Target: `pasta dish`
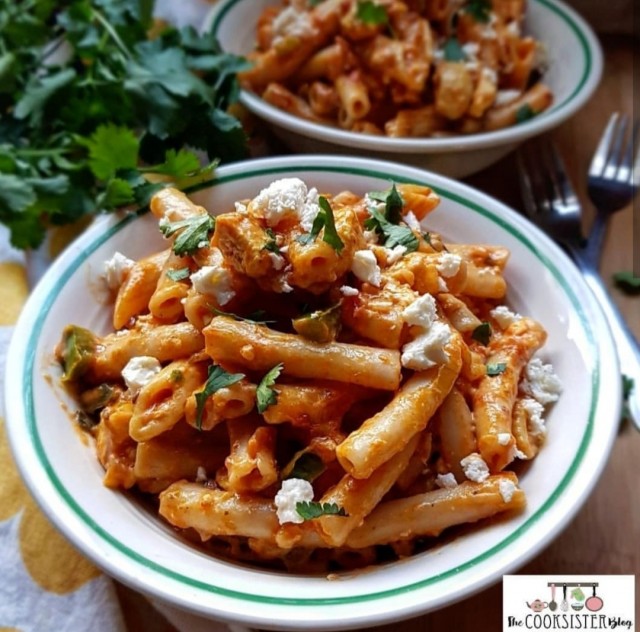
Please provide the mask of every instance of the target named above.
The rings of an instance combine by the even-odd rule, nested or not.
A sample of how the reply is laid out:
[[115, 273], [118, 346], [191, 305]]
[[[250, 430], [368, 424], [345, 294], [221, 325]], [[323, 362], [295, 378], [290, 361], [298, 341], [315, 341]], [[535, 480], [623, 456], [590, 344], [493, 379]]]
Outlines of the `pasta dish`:
[[562, 388], [551, 366], [535, 355], [547, 338], [543, 325], [505, 305], [507, 250], [499, 245], [453, 244], [423, 227], [423, 219], [439, 205], [439, 196], [426, 185], [390, 183], [389, 189], [359, 195], [348, 191], [321, 193], [298, 178], [283, 178], [235, 203], [235, 209], [213, 216], [176, 189], [166, 188], [152, 198], [151, 208], [168, 248], [134, 262], [120, 252], [105, 263], [104, 280], [113, 293], [113, 332], [102, 336], [76, 325], [68, 325], [56, 350], [64, 384], [75, 393], [79, 406], [78, 420], [93, 433], [106, 487], [124, 490], [134, 488], [155, 500], [159, 514], [174, 528], [208, 542], [217, 553], [236, 559], [309, 572], [359, 567], [394, 556], [408, 556], [448, 528], [523, 509], [526, 500], [512, 465], [534, 458], [543, 444], [545, 406], [557, 400]]
[[242, 84], [275, 107], [312, 122], [337, 126], [348, 131], [397, 137], [423, 137], [467, 134], [500, 129], [528, 120], [548, 108], [554, 100], [549, 89], [541, 80], [547, 57], [541, 43], [522, 32], [527, 0], [289, 0], [266, 8], [259, 17], [256, 28], [256, 50], [247, 56], [253, 66], [239, 75]]

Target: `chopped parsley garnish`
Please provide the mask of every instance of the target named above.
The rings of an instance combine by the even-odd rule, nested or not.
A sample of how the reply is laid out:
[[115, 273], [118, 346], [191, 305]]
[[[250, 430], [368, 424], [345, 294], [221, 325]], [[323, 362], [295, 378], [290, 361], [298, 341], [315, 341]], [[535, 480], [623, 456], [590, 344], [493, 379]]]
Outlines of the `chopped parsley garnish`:
[[280, 363], [276, 365], [264, 375], [257, 387], [256, 393], [257, 411], [262, 414], [268, 407], [277, 403], [278, 392], [273, 387], [276, 380], [280, 375], [284, 365]]
[[195, 393], [196, 405], [196, 426], [198, 430], [202, 430], [202, 418], [206, 401], [211, 396], [221, 389], [236, 383], [245, 378], [245, 374], [232, 374], [227, 372], [220, 366], [213, 364], [208, 368], [208, 377], [202, 391]]
[[394, 182], [388, 191], [375, 191], [367, 193], [367, 197], [375, 201], [380, 202], [385, 204], [384, 216], [386, 220], [394, 224], [398, 224], [402, 219], [402, 210], [404, 206], [404, 201], [397, 189]]
[[635, 294], [640, 292], [640, 278], [630, 271], [621, 271], [613, 274], [613, 278], [615, 285], [625, 292], [631, 294]]
[[326, 470], [325, 465], [321, 457], [314, 453], [303, 450], [295, 455], [290, 463], [283, 469], [282, 478], [287, 479], [294, 478], [306, 480], [312, 482], [321, 474]]
[[385, 7], [370, 0], [357, 0], [356, 17], [365, 24], [374, 26], [388, 24], [389, 20], [388, 14]]
[[329, 244], [336, 252], [340, 253], [345, 246], [337, 232], [335, 225], [335, 220], [331, 206], [325, 197], [320, 196], [318, 202], [320, 209], [314, 220], [311, 230], [308, 234], [297, 237], [297, 241], [306, 246], [314, 241], [324, 227], [323, 237], [323, 241]]
[[267, 324], [277, 322], [274, 320], [269, 320], [265, 318], [266, 314], [265, 310], [257, 310], [245, 317], [230, 312], [226, 312], [217, 308], [210, 307], [211, 311], [216, 315], [230, 317], [239, 321], [260, 324]]
[[464, 12], [472, 16], [476, 22], [486, 23], [490, 21], [491, 7], [491, 0], [470, 0], [464, 7]]
[[476, 327], [473, 331], [471, 337], [475, 340], [486, 346], [489, 342], [492, 332], [490, 324], [487, 322], [482, 322], [482, 324]]
[[486, 366], [486, 374], [489, 376], [496, 376], [502, 374], [506, 370], [507, 364], [505, 363], [488, 363]]
[[312, 312], [304, 314], [298, 318], [292, 319], [292, 324], [295, 331], [303, 337], [315, 342], [324, 343], [335, 340], [341, 329], [341, 315], [342, 311], [341, 301], [336, 304], [326, 309], [316, 310]]
[[334, 503], [321, 503], [313, 501], [309, 502], [298, 502], [296, 505], [296, 512], [305, 520], [311, 520], [326, 515], [343, 516], [347, 516], [345, 510]]
[[451, 37], [453, 38], [448, 39], [443, 48], [444, 59], [447, 61], [452, 61], [456, 62], [461, 61], [466, 61], [467, 57], [459, 41], [456, 37]]
[[516, 112], [516, 123], [520, 124], [534, 118], [536, 114], [529, 104], [523, 104]]
[[622, 387], [623, 405], [622, 409], [621, 414], [622, 419], [631, 419], [631, 412], [629, 406], [629, 399], [634, 389], [635, 385], [634, 379], [622, 373]]
[[265, 232], [267, 233], [268, 238], [263, 247], [263, 249], [277, 254], [281, 254], [279, 248], [277, 244], [276, 235], [274, 231], [270, 228], [267, 228]]
[[160, 225], [160, 229], [165, 237], [169, 237], [179, 232], [173, 244], [173, 252], [177, 255], [181, 256], [193, 254], [197, 250], [209, 245], [209, 238], [215, 227], [215, 221], [213, 217], [207, 214], [201, 214], [178, 221]]
[[401, 225], [397, 225], [389, 222], [381, 212], [373, 208], [369, 208], [371, 217], [365, 221], [365, 228], [369, 230], [374, 230], [385, 238], [384, 246], [391, 248], [397, 245], [401, 245], [405, 247], [408, 252], [416, 251], [419, 246], [419, 241], [417, 237], [409, 227]]
[[184, 378], [184, 376], [183, 372], [177, 369], [173, 369], [170, 375], [170, 377], [171, 381], [178, 384], [183, 382]]
[[174, 281], [180, 281], [185, 279], [190, 276], [190, 269], [187, 267], [183, 267], [183, 268], [167, 270], [166, 275], [169, 278]]
[[429, 232], [427, 232], [422, 234], [423, 239], [427, 242], [426, 243], [432, 246], [431, 236]]

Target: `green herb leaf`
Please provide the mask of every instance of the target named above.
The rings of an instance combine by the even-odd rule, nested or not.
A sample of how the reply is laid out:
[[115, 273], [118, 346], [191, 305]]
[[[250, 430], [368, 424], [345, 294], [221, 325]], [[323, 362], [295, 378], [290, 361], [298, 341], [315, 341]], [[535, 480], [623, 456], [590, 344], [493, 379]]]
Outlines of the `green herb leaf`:
[[179, 231], [173, 245], [173, 252], [177, 255], [181, 256], [193, 254], [196, 250], [209, 245], [209, 238], [215, 227], [215, 222], [214, 218], [207, 214], [201, 214], [186, 219], [159, 226], [161, 231], [165, 237], [170, 237]]
[[314, 453], [303, 449], [294, 455], [289, 464], [284, 467], [282, 471], [282, 478], [287, 479], [294, 478], [306, 480], [312, 482], [321, 474], [325, 471], [326, 467], [321, 457]]
[[370, 0], [358, 0], [356, 10], [356, 17], [365, 24], [377, 26], [380, 25], [388, 24], [389, 20], [388, 14], [385, 7]]
[[419, 246], [419, 241], [417, 237], [409, 227], [401, 225], [397, 225], [389, 222], [381, 212], [373, 208], [369, 208], [371, 217], [365, 221], [365, 227], [369, 230], [374, 230], [385, 237], [384, 245], [390, 249], [397, 245], [403, 245], [407, 250], [407, 252], [412, 252], [417, 250]]
[[534, 118], [536, 114], [529, 104], [523, 104], [516, 112], [516, 123], [520, 124]]
[[394, 182], [388, 191], [375, 191], [367, 193], [367, 197], [375, 201], [380, 202], [385, 204], [384, 216], [387, 221], [394, 224], [399, 224], [402, 219], [402, 210], [404, 206], [404, 201], [397, 189]]
[[490, 21], [491, 7], [491, 0], [470, 0], [464, 7], [464, 12], [471, 15], [477, 22], [486, 23]]
[[137, 137], [130, 129], [110, 124], [106, 124], [98, 127], [88, 140], [84, 142], [89, 150], [89, 166], [96, 177], [101, 180], [107, 180], [115, 175], [118, 170], [135, 168], [137, 164], [139, 145]]
[[324, 227], [323, 237], [323, 241], [327, 243], [339, 253], [343, 250], [344, 244], [337, 232], [333, 211], [326, 197], [320, 196], [318, 202], [320, 209], [312, 225], [311, 231], [308, 234], [297, 237], [297, 241], [305, 245], [312, 243], [317, 237]]
[[[618, 287], [626, 293], [633, 294], [640, 292], [640, 278], [630, 271], [622, 271], [614, 274], [613, 279], [617, 287]], [[0, 188], [0, 196], [3, 194]]]
[[258, 385], [256, 391], [257, 411], [262, 414], [268, 407], [277, 403], [277, 392], [273, 387], [277, 378], [279, 377], [284, 366], [281, 362], [266, 373]]
[[292, 320], [292, 326], [297, 333], [306, 338], [315, 342], [324, 343], [334, 341], [340, 331], [341, 323], [341, 302], [324, 310], [317, 310], [303, 315]]
[[499, 375], [505, 371], [507, 366], [506, 363], [488, 363], [486, 366], [486, 374], [489, 376], [495, 376]]
[[431, 237], [430, 233], [428, 232], [422, 234], [423, 239], [427, 242], [426, 243], [432, 246]]
[[334, 503], [321, 503], [312, 501], [310, 502], [298, 502], [296, 505], [296, 512], [305, 520], [311, 520], [326, 515], [343, 516], [347, 516], [346, 511], [341, 507]]
[[175, 383], [182, 383], [184, 379], [184, 375], [182, 371], [177, 369], [173, 369], [170, 375], [170, 377], [171, 381]]
[[195, 393], [196, 405], [196, 426], [198, 430], [202, 430], [202, 418], [206, 401], [211, 396], [219, 390], [236, 383], [245, 378], [245, 374], [232, 374], [227, 372], [220, 366], [213, 364], [208, 368], [208, 377], [202, 391]]
[[447, 61], [458, 62], [462, 62], [467, 60], [467, 56], [464, 51], [459, 41], [456, 37], [452, 37], [447, 40], [443, 48], [444, 59]]
[[482, 322], [482, 324], [476, 327], [473, 331], [471, 337], [475, 340], [486, 346], [489, 342], [492, 332], [490, 324], [487, 322]]
[[183, 267], [183, 268], [167, 270], [166, 275], [169, 278], [174, 281], [180, 281], [185, 279], [190, 276], [190, 269], [187, 267]]
[[267, 228], [265, 232], [267, 233], [268, 239], [263, 248], [263, 249], [274, 253], [279, 255], [281, 254], [276, 239], [276, 234], [271, 228]]

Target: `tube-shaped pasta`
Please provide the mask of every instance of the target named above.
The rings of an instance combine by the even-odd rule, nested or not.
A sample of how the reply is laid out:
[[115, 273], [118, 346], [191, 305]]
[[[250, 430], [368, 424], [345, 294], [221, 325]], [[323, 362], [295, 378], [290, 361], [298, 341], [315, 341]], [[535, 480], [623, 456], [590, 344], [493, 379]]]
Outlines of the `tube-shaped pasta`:
[[97, 456], [105, 471], [103, 482], [106, 487], [128, 489], [135, 484], [134, 464], [136, 456], [136, 445], [129, 435], [129, 425], [133, 410], [132, 403], [128, 400], [122, 399], [112, 406], [107, 408], [102, 414], [101, 421], [97, 428], [96, 443]]
[[438, 301], [451, 324], [460, 332], [471, 332], [481, 325], [481, 321], [465, 302], [452, 294], [443, 292], [438, 294]]
[[122, 285], [120, 287], [115, 302], [113, 314], [113, 325], [116, 330], [121, 329], [133, 318], [148, 311], [148, 303], [155, 290], [166, 260], [169, 256], [169, 251], [162, 252], [146, 257], [135, 262]]
[[406, 467], [416, 448], [419, 437], [416, 433], [402, 450], [378, 468], [367, 479], [356, 479], [348, 473], [333, 487], [322, 496], [320, 503], [334, 503], [345, 510], [347, 517], [324, 516], [319, 519], [317, 527], [320, 531], [324, 540], [332, 547], [338, 547], [343, 545], [351, 531], [362, 523], [363, 519], [369, 514], [391, 488]]
[[335, 85], [337, 93], [345, 119], [349, 124], [344, 126], [349, 128], [354, 121], [365, 118], [371, 109], [371, 105], [368, 93], [367, 87], [356, 72], [345, 75], [341, 75], [335, 80]]
[[329, 343], [314, 343], [295, 335], [278, 332], [253, 323], [237, 321], [223, 316], [218, 316], [202, 331], [205, 337], [207, 353], [218, 363], [231, 363], [259, 371], [269, 370], [277, 364], [283, 362], [283, 374], [306, 378], [323, 378], [387, 390], [396, 390], [400, 380], [400, 360], [398, 351], [335, 342]]
[[172, 428], [184, 415], [184, 409], [188, 396], [201, 385], [206, 376], [206, 367], [204, 363], [194, 363], [184, 360], [179, 360], [171, 363], [165, 367], [142, 388], [135, 402], [133, 414], [129, 426], [129, 434], [136, 441], [146, 441], [163, 433]]
[[120, 379], [122, 370], [133, 357], [142, 356], [152, 356], [162, 363], [168, 361], [187, 357], [202, 351], [204, 347], [204, 337], [189, 323], [179, 323], [172, 325], [150, 326], [146, 325], [109, 335], [101, 339], [88, 374], [89, 382], [97, 383], [109, 380]]
[[149, 300], [149, 309], [154, 318], [164, 323], [174, 323], [181, 319], [184, 315], [184, 308], [183, 301], [186, 297], [189, 289], [189, 285], [181, 281], [177, 281], [170, 278], [167, 273], [172, 270], [184, 268], [187, 264], [185, 258], [179, 256], [172, 253], [168, 256], [160, 276], [155, 290]]
[[461, 338], [455, 335], [447, 348], [449, 362], [412, 375], [403, 385], [389, 404], [378, 413], [364, 422], [359, 428], [351, 433], [338, 447], [336, 452], [339, 462], [348, 473], [358, 479], [367, 478], [374, 471], [394, 455], [404, 448], [415, 434], [423, 430], [452, 387], [460, 371], [461, 365]]
[[315, 114], [319, 116], [325, 116], [333, 114], [338, 110], [338, 96], [334, 87], [319, 81], [314, 81], [310, 86], [308, 96], [310, 106]]
[[471, 75], [463, 63], [442, 61], [437, 66], [434, 78], [435, 90], [435, 108], [437, 112], [448, 119], [453, 120], [462, 118], [469, 108], [472, 100], [474, 87]]
[[397, 185], [397, 189], [404, 201], [403, 213], [412, 212], [418, 220], [422, 220], [429, 213], [437, 207], [440, 202], [440, 196], [428, 186], [413, 184], [402, 183]]
[[323, 121], [314, 111], [306, 101], [292, 92], [284, 86], [278, 83], [269, 83], [262, 94], [262, 98], [268, 103], [291, 114], [310, 121], [317, 122]]
[[545, 84], [537, 83], [524, 93], [520, 97], [501, 107], [490, 108], [485, 115], [484, 124], [486, 130], [495, 130], [514, 125], [519, 122], [534, 116], [547, 109], [551, 104], [553, 100], [553, 96], [550, 90]]
[[517, 399], [513, 408], [513, 415], [512, 432], [517, 450], [521, 453], [521, 458], [531, 459], [535, 457], [544, 442], [545, 436], [543, 432], [534, 432], [529, 426], [529, 413], [526, 405], [522, 399]]
[[507, 284], [499, 269], [494, 267], [477, 268], [473, 263], [468, 263], [466, 267], [466, 277], [462, 286], [458, 291], [463, 293], [468, 296], [483, 298], [498, 299], [502, 299], [506, 294]]
[[[207, 398], [203, 408], [200, 429], [206, 431], [210, 430], [223, 421], [244, 416], [250, 413], [255, 405], [256, 386], [244, 379], [229, 386], [221, 388]], [[203, 385], [199, 385], [198, 389], [187, 399], [184, 412], [187, 423], [196, 428], [197, 424], [197, 405], [195, 394], [201, 391]]]
[[388, 120], [384, 125], [385, 133], [391, 137], [423, 137], [430, 136], [439, 131], [445, 128], [446, 120], [436, 109], [434, 105], [429, 104], [425, 106], [412, 109], [405, 109], [399, 110], [393, 118]]
[[206, 209], [194, 203], [188, 198], [186, 194], [179, 190], [171, 187], [167, 187], [159, 191], [151, 198], [150, 205], [150, 209], [154, 216], [161, 220], [172, 223], [190, 218], [199, 215], [203, 215], [207, 213]]
[[474, 522], [510, 510], [521, 510], [525, 504], [525, 493], [516, 487], [517, 479], [512, 472], [489, 477], [481, 483], [465, 482], [453, 488], [440, 489], [409, 497], [381, 503], [365, 520], [363, 524], [352, 532], [345, 543], [348, 547], [357, 549], [374, 545], [412, 539], [418, 536], [437, 536], [445, 529], [455, 525]]
[[494, 336], [489, 346], [488, 366], [494, 366], [502, 370], [496, 375], [488, 375], [482, 380], [473, 394], [473, 406], [478, 448], [482, 457], [492, 472], [500, 471], [513, 460], [512, 413], [522, 370], [535, 352], [545, 341], [546, 333], [539, 323], [524, 317], [510, 325], [501, 336]]

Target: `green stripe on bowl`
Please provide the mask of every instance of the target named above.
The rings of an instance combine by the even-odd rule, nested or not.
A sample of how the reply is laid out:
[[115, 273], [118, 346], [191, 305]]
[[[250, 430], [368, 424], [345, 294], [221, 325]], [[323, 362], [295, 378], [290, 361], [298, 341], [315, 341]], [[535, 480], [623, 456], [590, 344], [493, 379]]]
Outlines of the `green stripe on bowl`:
[[[145, 557], [112, 536], [93, 520], [78, 504], [58, 478], [48, 459], [37, 428], [33, 395], [33, 376], [40, 333], [47, 315], [63, 287], [91, 253], [130, 223], [135, 217], [129, 216], [99, 236], [79, 253], [62, 273], [46, 296], [27, 344], [27, 357], [24, 370], [24, 401], [29, 432], [40, 463], [60, 497], [88, 528], [124, 556], [149, 570], [193, 588], [244, 601], [287, 606], [307, 606], [352, 604], [387, 598], [421, 589], [455, 576], [481, 563], [525, 535], [552, 506], [574, 477], [583, 460], [592, 436], [596, 406], [596, 395], [600, 386], [600, 356], [590, 324], [579, 300], [552, 261], [537, 249], [535, 245], [515, 227], [479, 205], [441, 187], [433, 187], [441, 197], [455, 201], [503, 228], [524, 245], [550, 272], [569, 298], [585, 332], [594, 360], [588, 422], [575, 457], [564, 476], [545, 503], [516, 530], [492, 548], [459, 566], [420, 581], [387, 590], [360, 595], [330, 598], [273, 597], [232, 590], [183, 575]], [[296, 171], [344, 173], [388, 180], [390, 174], [366, 169], [309, 165], [296, 165]], [[220, 177], [209, 186], [215, 186], [244, 178], [290, 172], [292, 166], [264, 168]], [[416, 178], [393, 178], [399, 182], [416, 182]]]

